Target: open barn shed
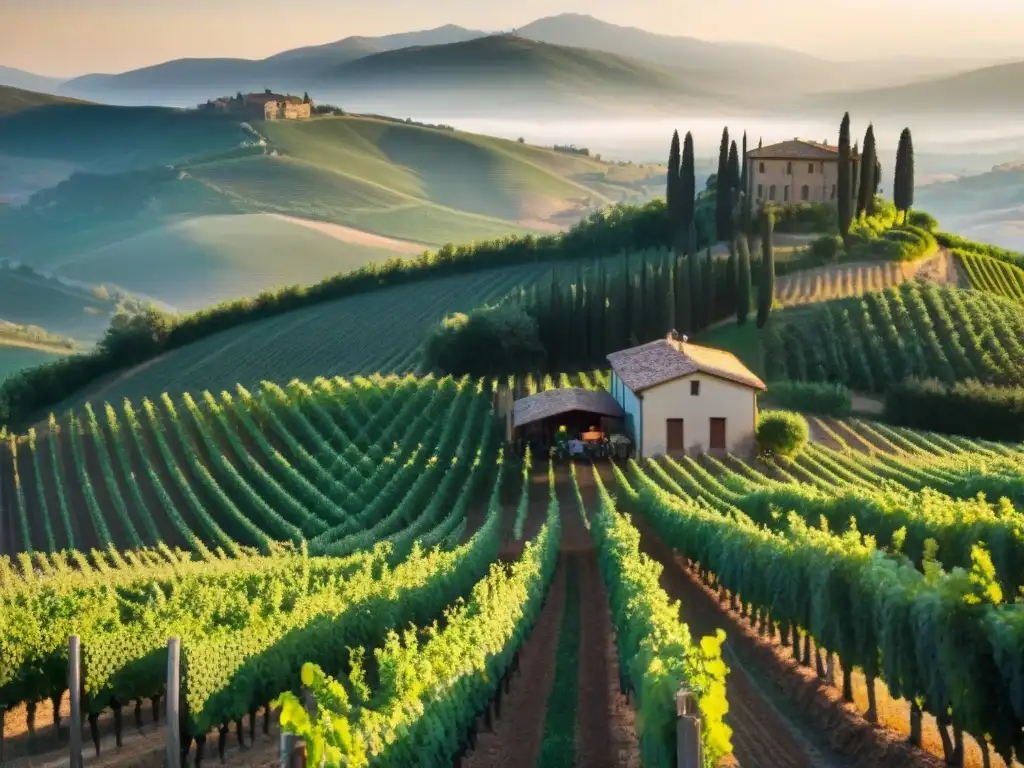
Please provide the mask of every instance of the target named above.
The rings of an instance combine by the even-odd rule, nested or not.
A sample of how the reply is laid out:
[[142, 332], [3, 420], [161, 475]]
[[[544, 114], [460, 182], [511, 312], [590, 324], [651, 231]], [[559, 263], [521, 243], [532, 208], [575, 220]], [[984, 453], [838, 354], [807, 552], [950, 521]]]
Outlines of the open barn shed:
[[571, 439], [595, 430], [604, 434], [617, 433], [623, 430], [625, 413], [621, 405], [606, 391], [595, 391], [576, 388], [546, 390], [514, 401], [512, 406], [510, 423], [512, 440], [522, 447], [529, 444], [534, 452], [545, 451], [554, 444], [556, 435], [560, 427], [565, 426]]

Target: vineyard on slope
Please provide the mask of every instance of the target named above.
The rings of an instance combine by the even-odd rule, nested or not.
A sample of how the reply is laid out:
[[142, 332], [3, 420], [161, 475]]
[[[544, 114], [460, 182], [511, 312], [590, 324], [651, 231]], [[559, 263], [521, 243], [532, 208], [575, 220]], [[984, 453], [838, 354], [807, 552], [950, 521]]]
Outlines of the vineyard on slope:
[[1024, 304], [1024, 269], [1011, 263], [987, 255], [966, 250], [954, 249], [952, 252], [957, 259], [973, 288], [989, 292]]
[[838, 300], [784, 314], [765, 339], [765, 357], [769, 379], [840, 382], [857, 391], [880, 393], [907, 377], [935, 378], [947, 383], [974, 378], [990, 385], [1024, 386], [1024, 307], [990, 294], [915, 281], [887, 291], [856, 298]]
[[827, 425], [841, 448], [813, 445], [789, 462], [751, 466], [731, 456], [634, 461], [618, 483], [626, 507], [642, 513], [665, 542], [690, 560], [705, 581], [772, 638], [777, 629], [799, 663], [816, 667], [823, 680], [837, 658], [842, 670], [842, 696], [852, 701], [851, 673], [855, 667], [863, 671], [868, 683], [868, 720], [878, 721], [874, 681], [883, 681], [891, 695], [911, 701], [912, 741], [921, 746], [920, 711], [935, 715], [943, 743], [962, 754], [964, 732], [1008, 761], [1024, 751], [1019, 735], [1024, 719], [1016, 660], [1022, 642], [1019, 604], [1013, 601], [1024, 581], [1024, 524], [1021, 516], [1023, 451], [1019, 448], [951, 439], [855, 421], [843, 426], [846, 436], [860, 435], [873, 450], [850, 449], [840, 430]]

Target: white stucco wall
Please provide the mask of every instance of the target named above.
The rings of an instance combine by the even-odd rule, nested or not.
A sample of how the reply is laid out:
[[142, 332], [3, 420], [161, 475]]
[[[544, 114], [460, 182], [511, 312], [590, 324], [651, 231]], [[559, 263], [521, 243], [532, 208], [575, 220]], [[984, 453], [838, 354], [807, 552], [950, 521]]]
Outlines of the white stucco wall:
[[641, 424], [641, 410], [639, 398], [630, 390], [624, 384], [613, 371], [609, 380], [609, 391], [618, 403], [622, 406], [626, 413], [625, 419], [627, 432], [635, 446], [639, 446], [640, 435], [638, 434]]
[[[710, 418], [726, 418], [726, 447], [731, 453], [742, 453], [751, 449], [755, 442], [757, 413], [756, 390], [704, 374], [696, 373], [658, 386], [642, 392], [642, 441], [640, 449], [642, 455], [648, 457], [665, 454], [667, 439], [667, 419], [682, 418], [684, 422], [684, 444], [687, 453], [707, 452], [710, 448]], [[690, 381], [701, 381], [700, 395], [691, 395]]]

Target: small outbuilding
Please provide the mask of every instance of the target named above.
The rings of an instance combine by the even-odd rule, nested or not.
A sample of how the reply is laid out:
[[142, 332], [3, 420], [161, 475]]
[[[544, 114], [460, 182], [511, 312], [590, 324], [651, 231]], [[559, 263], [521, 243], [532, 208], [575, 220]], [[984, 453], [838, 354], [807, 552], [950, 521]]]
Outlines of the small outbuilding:
[[595, 431], [604, 436], [622, 430], [625, 411], [610, 393], [602, 390], [593, 391], [580, 388], [561, 388], [540, 392], [514, 401], [508, 416], [509, 440], [531, 445], [534, 451], [544, 450], [555, 444], [559, 428], [565, 427], [570, 439], [580, 439]]
[[609, 387], [612, 396], [625, 413], [626, 431], [633, 441], [638, 455], [648, 457], [660, 455], [712, 452], [746, 453], [754, 449], [758, 416], [757, 395], [767, 390], [765, 383], [730, 352], [693, 344], [672, 330], [665, 338], [608, 355], [612, 370]]

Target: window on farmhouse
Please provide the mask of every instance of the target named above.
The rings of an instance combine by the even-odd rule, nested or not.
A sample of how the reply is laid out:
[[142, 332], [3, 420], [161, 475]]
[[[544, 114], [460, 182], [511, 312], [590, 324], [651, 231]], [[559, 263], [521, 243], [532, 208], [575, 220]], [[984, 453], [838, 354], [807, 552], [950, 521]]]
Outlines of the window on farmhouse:
[[760, 161], [759, 166], [759, 173], [765, 174], [765, 163]]
[[769, 190], [769, 199], [771, 200], [775, 200], [776, 196], [776, 186], [774, 185], [770, 185]]
[[789, 200], [789, 187], [787, 184], [784, 188], [784, 202], [788, 202]]
[[691, 396], [700, 396], [700, 381], [690, 381], [690, 392]]
[[787, 162], [787, 168], [786, 173], [790, 175], [791, 175], [793, 171], [792, 168], [792, 162]]
[[810, 174], [814, 174], [814, 164], [809, 162], [808, 167], [808, 173]]
[[801, 198], [804, 202], [809, 200], [809, 185], [803, 185], [801, 191]]
[[757, 186], [757, 198], [759, 199], [763, 198], [763, 185], [759, 184]]

